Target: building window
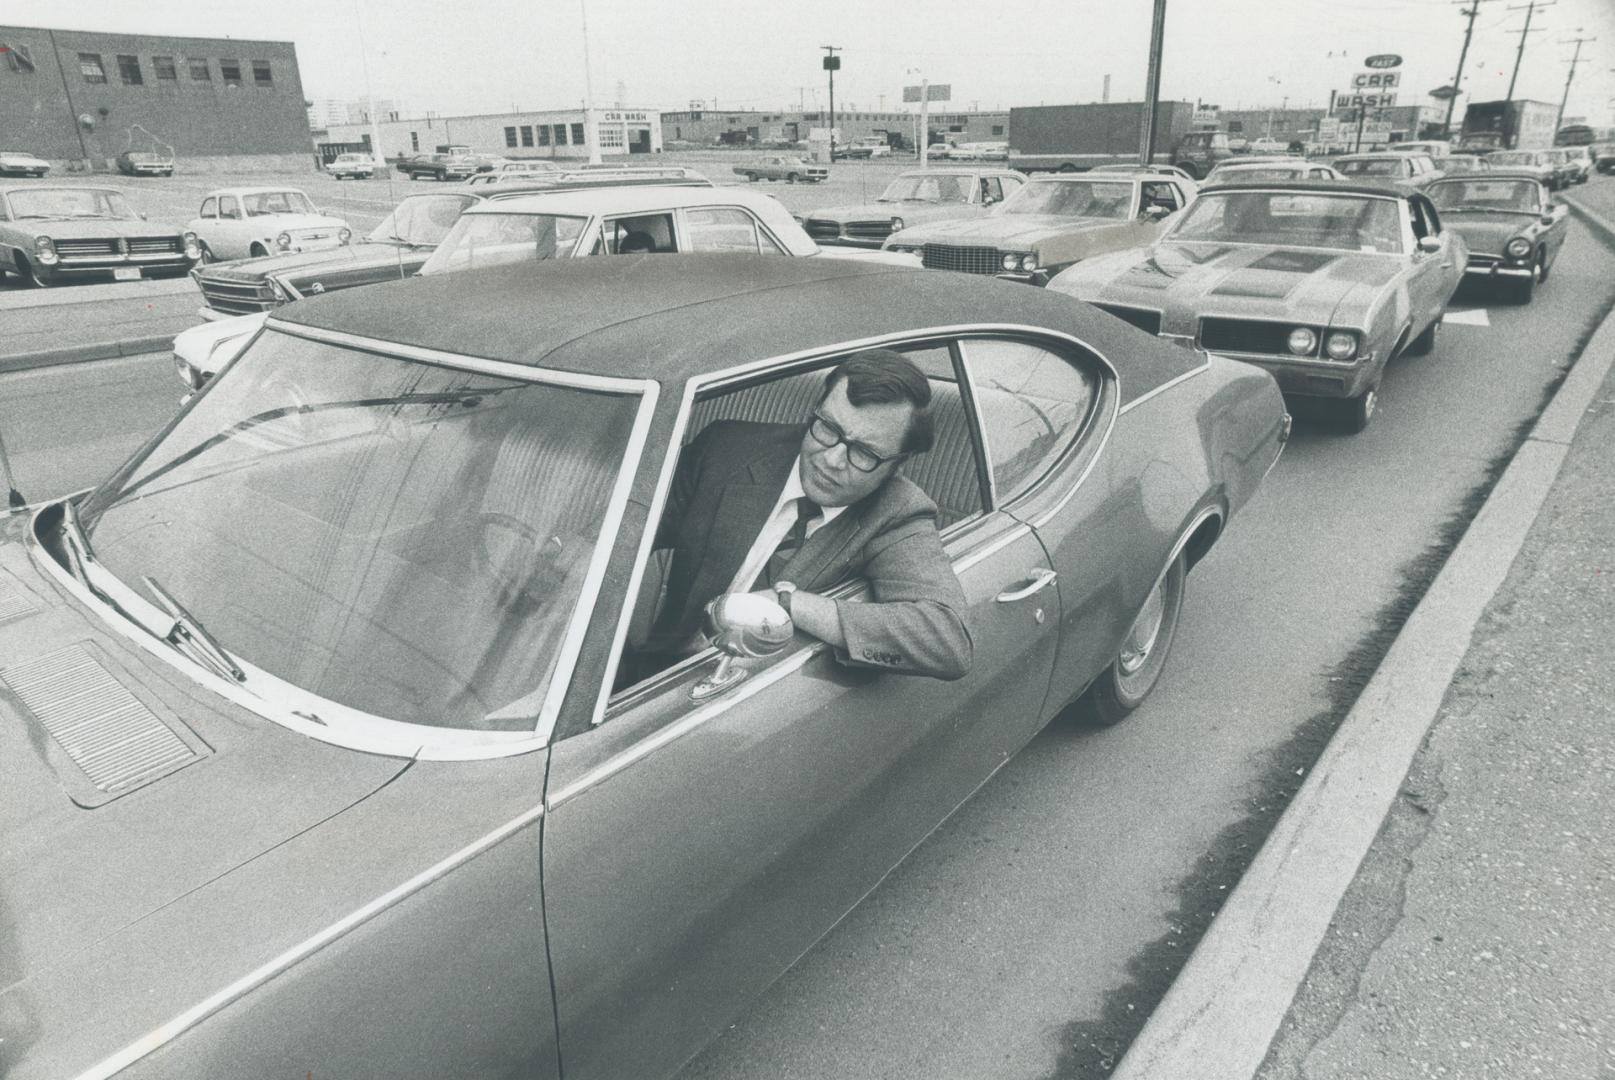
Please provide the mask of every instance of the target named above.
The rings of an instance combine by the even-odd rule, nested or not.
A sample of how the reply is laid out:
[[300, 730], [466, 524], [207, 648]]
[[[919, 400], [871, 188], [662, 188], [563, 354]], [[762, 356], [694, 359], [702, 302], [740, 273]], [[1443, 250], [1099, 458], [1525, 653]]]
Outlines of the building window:
[[547, 125], [537, 125], [538, 145], [544, 147], [551, 145], [551, 128]]
[[527, 125], [523, 125], [520, 130], [521, 138], [521, 145], [525, 147], [530, 147], [534, 146], [533, 130], [531, 126]]
[[413, 131], [410, 134], [411, 148], [412, 152], [418, 152], [420, 148], [418, 133]]
[[79, 61], [82, 75], [86, 83], [105, 84], [107, 80], [100, 55], [92, 53], [79, 53]]
[[554, 139], [556, 145], [567, 145], [567, 126], [564, 124], [553, 125]]
[[625, 130], [622, 125], [608, 124], [597, 128], [599, 142], [602, 150], [621, 150], [625, 144]]
[[991, 125], [991, 135], [996, 137], [1004, 135], [1004, 125]]
[[273, 79], [270, 61], [254, 60], [252, 64], [255, 85], [262, 87], [273, 87]]
[[513, 126], [508, 126], [504, 128], [505, 140], [506, 147], [515, 147], [518, 145], [517, 138], [517, 129]]
[[174, 58], [165, 56], [154, 56], [152, 60], [155, 77], [160, 81], [176, 81], [178, 76]]
[[192, 80], [206, 82], [211, 81], [210, 69], [208, 60], [204, 58], [187, 58], [187, 66]]
[[127, 55], [121, 54], [116, 57], [121, 80], [124, 85], [143, 85], [143, 78], [138, 57], [134, 55]]
[[577, 145], [583, 145], [586, 141], [583, 123], [573, 123], [571, 126], [572, 142]]
[[6, 51], [6, 58], [8, 65], [12, 71], [25, 72], [34, 72], [35, 68], [28, 44], [11, 44]]
[[240, 63], [235, 59], [220, 59], [219, 64], [221, 79], [226, 86], [242, 86], [242, 77]]

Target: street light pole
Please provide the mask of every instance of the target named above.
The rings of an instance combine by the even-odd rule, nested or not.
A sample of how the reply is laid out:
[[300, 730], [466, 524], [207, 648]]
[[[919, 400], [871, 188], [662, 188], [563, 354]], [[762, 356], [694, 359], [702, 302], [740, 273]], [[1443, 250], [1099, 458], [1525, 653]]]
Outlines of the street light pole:
[[1144, 107], [1140, 136], [1140, 160], [1142, 164], [1150, 164], [1153, 159], [1161, 75], [1161, 68], [1166, 0], [1154, 0], [1154, 5]]
[[585, 70], [584, 132], [589, 164], [596, 165], [601, 163], [598, 134], [593, 119], [592, 82], [587, 25], [586, 0], [579, 0], [582, 25], [583, 47], [583, 55]]
[[829, 115], [829, 137], [830, 161], [834, 162], [835, 135], [834, 72], [840, 67], [840, 60], [834, 55], [841, 47], [826, 45], [820, 47], [826, 50], [827, 54], [821, 63], [828, 75]]
[[[1563, 119], [1568, 100], [1570, 89], [1579, 60], [1582, 43], [1598, 40], [1596, 37], [1590, 38], [1579, 37], [1573, 40], [1576, 46], [1575, 53], [1571, 61], [1564, 92], [1556, 119], [1555, 132], [1563, 125]], [[1577, 33], [1581, 33], [1579, 27]]]
[[1465, 62], [1480, 4], [1486, 0], [1475, 0], [1469, 8], [1461, 9], [1461, 13], [1469, 16], [1465, 36], [1452, 86], [1453, 94], [1449, 99], [1443, 127], [1443, 135], [1450, 140], [1452, 119], [1460, 89]]

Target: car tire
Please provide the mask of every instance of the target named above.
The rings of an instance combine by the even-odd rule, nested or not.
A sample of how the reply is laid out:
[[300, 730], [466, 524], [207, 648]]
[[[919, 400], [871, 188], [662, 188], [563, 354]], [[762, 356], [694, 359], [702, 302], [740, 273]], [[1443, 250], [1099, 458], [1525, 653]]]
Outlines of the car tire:
[[1537, 264], [1533, 264], [1533, 272], [1525, 278], [1512, 280], [1511, 298], [1514, 304], [1522, 306], [1530, 304], [1533, 300], [1535, 288], [1538, 282], [1540, 273]]
[[249, 247], [249, 257], [254, 258], [267, 257], [268, 252], [261, 244], [255, 243]]
[[798, 174], [794, 173], [787, 174], [786, 179], [787, 182], [793, 184], [797, 183], [798, 179]]
[[1439, 316], [1420, 334], [1410, 342], [1404, 351], [1404, 354], [1417, 356], [1428, 355], [1436, 345], [1443, 319]]
[[1538, 284], [1544, 284], [1548, 281], [1551, 268], [1548, 259], [1547, 254], [1545, 249], [1539, 249], [1537, 258], [1536, 275], [1536, 280]]
[[1340, 402], [1338, 416], [1340, 425], [1347, 434], [1358, 434], [1367, 428], [1377, 408], [1377, 386], [1371, 386], [1368, 390], [1354, 398], [1345, 399]]
[[1158, 683], [1165, 668], [1181, 613], [1186, 587], [1186, 556], [1180, 552], [1154, 587], [1119, 648], [1117, 655], [1068, 710], [1069, 719], [1078, 725], [1090, 727], [1111, 727], [1127, 718], [1142, 704]]
[[51, 287], [53, 283], [51, 279], [42, 277], [29, 261], [19, 255], [18, 260], [18, 273], [25, 287], [29, 287], [42, 289]]
[[200, 263], [205, 265], [218, 261], [205, 241], [199, 241], [198, 246], [200, 254]]
[[744, 174], [748, 182], [755, 183], [758, 179], [758, 175], [754, 172], [748, 172]]

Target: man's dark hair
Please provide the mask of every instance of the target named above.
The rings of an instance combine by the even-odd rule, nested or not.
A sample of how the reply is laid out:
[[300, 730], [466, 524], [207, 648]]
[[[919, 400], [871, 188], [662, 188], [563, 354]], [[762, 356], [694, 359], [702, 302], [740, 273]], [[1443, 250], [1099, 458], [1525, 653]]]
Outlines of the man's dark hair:
[[930, 409], [932, 394], [929, 380], [915, 364], [900, 353], [887, 349], [873, 349], [854, 354], [832, 369], [826, 378], [819, 404], [823, 403], [839, 381], [845, 380], [847, 398], [853, 406], [907, 402], [914, 408], [900, 451], [907, 454], [923, 453], [931, 449], [934, 441], [934, 427]]

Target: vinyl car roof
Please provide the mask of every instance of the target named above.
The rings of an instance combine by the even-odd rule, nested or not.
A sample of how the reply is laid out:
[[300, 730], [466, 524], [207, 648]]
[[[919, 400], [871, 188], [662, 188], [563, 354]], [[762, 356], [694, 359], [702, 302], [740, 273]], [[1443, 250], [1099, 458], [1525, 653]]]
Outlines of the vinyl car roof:
[[225, 195], [244, 195], [266, 193], [294, 192], [307, 195], [302, 189], [290, 186], [246, 186], [244, 187], [230, 187], [212, 190], [206, 193], [203, 198]]
[[1072, 335], [1109, 361], [1119, 374], [1125, 401], [1205, 364], [1194, 351], [1140, 342], [1131, 327], [1061, 294], [1013, 283], [857, 260], [726, 254], [647, 254], [513, 264], [405, 280], [308, 299], [274, 311], [269, 325], [290, 324], [427, 349], [587, 375], [649, 378], [672, 384], [749, 361], [934, 327], [1024, 326]]
[[46, 191], [85, 190], [124, 195], [120, 189], [101, 185], [81, 184], [51, 184], [47, 185], [33, 184], [26, 185], [12, 185], [0, 187], [0, 195], [7, 195], [13, 193], [25, 191]]
[[1209, 188], [1202, 188], [1202, 194], [1212, 190], [1218, 193], [1245, 190], [1275, 190], [1340, 194], [1349, 194], [1385, 198], [1395, 198], [1418, 194], [1418, 189], [1403, 183], [1365, 184], [1347, 180], [1297, 178], [1292, 180], [1242, 181], [1217, 182]]
[[1522, 170], [1495, 169], [1479, 172], [1455, 174], [1434, 181], [1431, 185], [1452, 182], [1489, 182], [1501, 180], [1508, 181], [1522, 181], [1540, 184], [1542, 181], [1540, 176], [1533, 172]]

